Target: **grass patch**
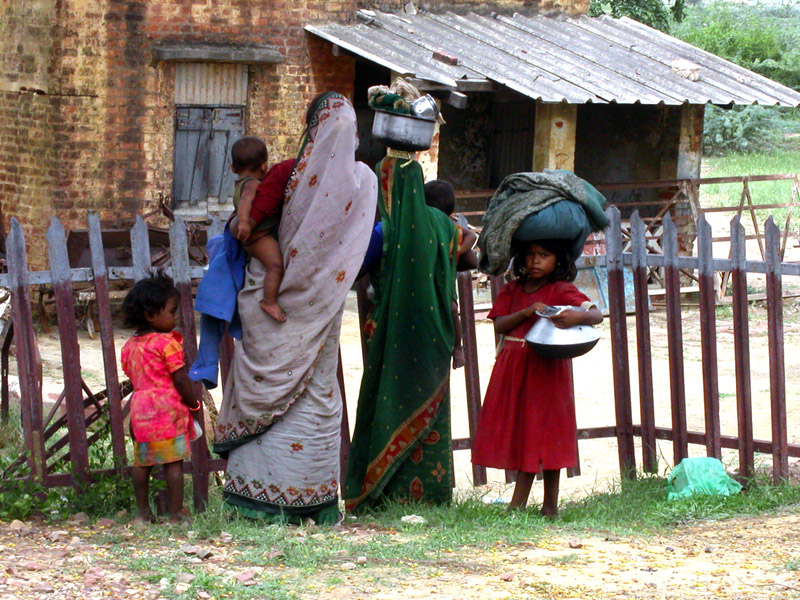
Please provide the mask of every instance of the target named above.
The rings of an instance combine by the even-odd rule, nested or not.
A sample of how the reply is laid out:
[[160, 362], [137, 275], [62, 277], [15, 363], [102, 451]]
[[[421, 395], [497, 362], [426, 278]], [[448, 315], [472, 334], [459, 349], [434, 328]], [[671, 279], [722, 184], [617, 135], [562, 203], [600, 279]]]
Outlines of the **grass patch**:
[[[800, 169], [800, 150], [778, 151], [767, 153], [737, 154], [704, 158], [704, 177], [719, 177], [766, 174], [778, 174], [797, 173]], [[791, 202], [792, 180], [750, 182], [749, 187], [754, 204], [779, 204]], [[700, 203], [702, 207], [737, 206], [740, 201], [743, 187], [741, 183], [704, 185], [700, 189]], [[755, 211], [760, 226], [770, 215], [774, 215], [777, 225], [781, 228], [787, 216], [787, 208]], [[742, 223], [750, 223], [750, 214], [743, 214]], [[731, 212], [730, 219], [734, 216]]]

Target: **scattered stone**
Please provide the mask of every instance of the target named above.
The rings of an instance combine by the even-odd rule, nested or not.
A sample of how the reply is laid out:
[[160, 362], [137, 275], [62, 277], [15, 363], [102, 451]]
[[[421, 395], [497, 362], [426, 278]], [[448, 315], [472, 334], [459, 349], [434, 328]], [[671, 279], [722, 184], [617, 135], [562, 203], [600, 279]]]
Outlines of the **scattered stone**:
[[211, 596], [210, 594], [204, 591], [200, 591], [197, 593], [197, 597], [201, 600], [210, 600]]
[[673, 547], [669, 546], [667, 546], [666, 549], [667, 552], [673, 552], [676, 550]]
[[44, 570], [44, 566], [38, 563], [32, 562], [24, 562], [18, 565], [24, 569], [31, 571], [39, 571]]
[[46, 583], [40, 582], [34, 586], [34, 591], [41, 593], [45, 593], [50, 594], [56, 592], [52, 585]]
[[117, 522], [115, 520], [107, 518], [100, 518], [94, 525], [99, 528], [104, 528], [116, 526]]
[[164, 577], [159, 580], [159, 584], [160, 588], [164, 589], [168, 587], [170, 583], [169, 579], [168, 579]]
[[254, 579], [255, 573], [254, 569], [248, 569], [236, 575], [235, 578], [239, 583], [246, 586], [253, 585], [256, 583]]
[[365, 556], [358, 556], [356, 561], [358, 565], [365, 565], [367, 562], [367, 557]]
[[190, 587], [190, 584], [185, 582], [180, 582], [175, 585], [174, 589], [175, 593], [180, 594], [182, 594], [188, 591]]
[[195, 546], [188, 545], [184, 545], [180, 547], [180, 551], [187, 555], [197, 555], [199, 550], [200, 549]]
[[281, 559], [285, 556], [281, 550], [274, 550], [267, 553], [266, 558], [270, 559], [271, 560]]
[[703, 550], [707, 553], [711, 553], [713, 552], [713, 548], [712, 546], [708, 546]]
[[571, 549], [579, 549], [583, 547], [583, 545], [581, 541], [577, 539], [570, 539], [568, 543], [568, 544]]
[[220, 542], [224, 543], [228, 543], [232, 541], [233, 539], [233, 535], [227, 532], [221, 532], [219, 536], [219, 538]]
[[196, 575], [189, 573], [181, 573], [176, 577], [176, 581], [180, 583], [185, 583], [190, 584], [196, 577]]
[[201, 560], [205, 560], [213, 556], [213, 552], [211, 550], [205, 549], [199, 549], [196, 553], [197, 557], [201, 559]]
[[27, 528], [28, 526], [23, 522], [19, 520], [13, 520], [9, 525], [9, 529], [12, 531], [20, 531]]
[[86, 525], [89, 521], [89, 517], [84, 512], [80, 512], [73, 515], [69, 520], [71, 523], [79, 525]]
[[515, 575], [514, 573], [508, 572], [500, 575], [500, 579], [504, 581], [511, 581], [514, 579]]
[[50, 540], [52, 542], [57, 542], [65, 539], [69, 535], [67, 531], [59, 530], [49, 532], [45, 535], [46, 539]]
[[412, 514], [410, 515], [406, 515], [401, 518], [401, 522], [407, 524], [418, 525], [422, 525], [427, 523], [426, 518], [416, 515]]
[[356, 563], [350, 562], [346, 562], [341, 565], [341, 570], [345, 571], [352, 570], [356, 569], [357, 567]]

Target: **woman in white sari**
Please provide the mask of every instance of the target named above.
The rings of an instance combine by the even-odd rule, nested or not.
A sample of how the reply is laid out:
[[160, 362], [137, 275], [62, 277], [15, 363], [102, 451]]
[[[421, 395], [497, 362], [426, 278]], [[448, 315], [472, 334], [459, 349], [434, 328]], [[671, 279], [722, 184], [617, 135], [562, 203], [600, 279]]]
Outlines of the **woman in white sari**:
[[288, 315], [285, 323], [276, 322], [260, 308], [264, 268], [258, 260], [250, 260], [238, 299], [238, 308], [243, 327], [243, 340], [237, 343], [217, 425], [215, 450], [228, 458], [224, 492], [226, 502], [246, 516], [290, 523], [311, 517], [318, 523], [334, 523], [337, 518], [342, 404], [337, 379], [339, 336], [344, 300], [357, 275], [369, 241], [376, 208], [377, 184], [375, 173], [354, 158], [357, 142], [355, 113], [348, 99], [332, 92], [316, 98], [309, 109], [306, 134], [289, 183], [279, 227], [279, 241], [284, 260], [284, 274], [277, 300]]

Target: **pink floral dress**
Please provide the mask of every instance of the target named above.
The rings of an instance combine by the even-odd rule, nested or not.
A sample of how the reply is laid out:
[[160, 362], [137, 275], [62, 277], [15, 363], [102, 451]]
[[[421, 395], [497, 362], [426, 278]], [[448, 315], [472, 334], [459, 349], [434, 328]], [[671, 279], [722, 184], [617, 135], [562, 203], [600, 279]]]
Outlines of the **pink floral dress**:
[[191, 415], [172, 380], [172, 374], [185, 365], [181, 333], [175, 331], [168, 333], [155, 332], [129, 338], [121, 352], [122, 369], [131, 381], [134, 389], [130, 404], [131, 426], [134, 442], [134, 466], [149, 466], [182, 460], [190, 456], [190, 442], [194, 437], [194, 429]]

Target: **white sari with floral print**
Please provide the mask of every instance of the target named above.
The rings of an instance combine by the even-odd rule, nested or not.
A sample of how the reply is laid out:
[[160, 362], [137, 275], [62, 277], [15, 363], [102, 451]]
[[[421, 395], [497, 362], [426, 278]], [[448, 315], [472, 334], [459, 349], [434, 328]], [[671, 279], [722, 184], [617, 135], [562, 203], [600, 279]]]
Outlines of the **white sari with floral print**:
[[289, 184], [279, 228], [279, 237], [285, 269], [277, 301], [287, 313], [287, 322], [277, 323], [260, 308], [264, 268], [257, 260], [251, 260], [237, 301], [244, 332], [242, 341], [236, 345], [217, 426], [215, 450], [229, 453], [225, 491], [228, 502], [271, 513], [305, 514], [338, 499], [341, 399], [337, 379], [339, 334], [344, 301], [362, 263], [374, 221], [377, 192], [376, 175], [365, 165], [353, 160], [357, 143], [355, 114], [348, 100], [333, 93], [319, 105]]

